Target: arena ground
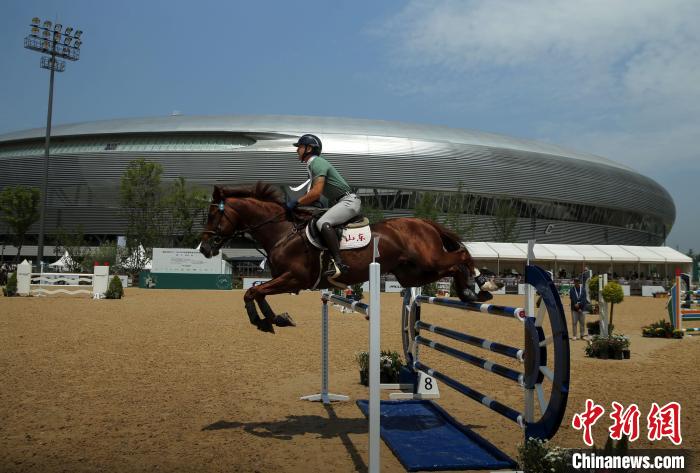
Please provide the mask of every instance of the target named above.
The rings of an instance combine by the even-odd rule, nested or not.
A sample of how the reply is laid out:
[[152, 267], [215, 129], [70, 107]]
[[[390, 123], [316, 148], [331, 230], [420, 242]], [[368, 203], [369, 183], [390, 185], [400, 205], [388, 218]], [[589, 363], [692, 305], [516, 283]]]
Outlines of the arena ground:
[[[318, 392], [320, 381], [320, 305], [318, 292], [271, 297], [273, 308], [291, 313], [299, 326], [278, 329], [276, 335], [264, 334], [251, 327], [243, 309], [242, 292], [141, 290], [129, 288], [123, 301], [61, 298], [0, 298], [0, 472], [166, 471], [335, 472], [365, 471], [367, 462], [367, 423], [353, 402], [335, 404], [331, 407], [297, 400], [299, 396]], [[629, 297], [614, 310], [616, 327], [631, 338], [632, 359], [621, 361], [590, 359], [584, 356], [585, 341], [572, 341], [572, 390], [564, 423], [553, 442], [566, 447], [583, 447], [581, 433], [570, 427], [573, 414], [581, 411], [589, 398], [606, 407], [606, 417], [593, 427], [597, 444], [605, 443], [611, 401], [638, 404], [643, 416], [640, 422], [642, 437], [632, 448], [672, 448], [668, 439], [652, 443], [646, 440], [646, 417], [652, 403], [681, 402], [683, 447], [697, 452], [700, 447], [700, 424], [691, 421], [700, 415], [698, 363], [700, 356], [700, 338], [679, 340], [641, 338], [641, 326], [665, 317], [664, 299]], [[350, 395], [353, 400], [367, 397], [354, 361], [355, 353], [366, 349], [368, 324], [363, 317], [331, 311], [330, 337], [331, 391]], [[443, 386], [441, 405], [513, 457], [523, 436], [515, 424]], [[431, 319], [506, 343], [522, 345], [522, 330], [516, 321], [430, 306]], [[519, 391], [499, 377], [449, 361], [439, 363], [446, 371], [516, 408], [521, 405]], [[400, 296], [386, 293], [383, 297], [382, 348], [400, 350]], [[404, 471], [390, 451], [382, 445], [382, 472]], [[522, 297], [498, 296], [496, 303], [521, 306]]]

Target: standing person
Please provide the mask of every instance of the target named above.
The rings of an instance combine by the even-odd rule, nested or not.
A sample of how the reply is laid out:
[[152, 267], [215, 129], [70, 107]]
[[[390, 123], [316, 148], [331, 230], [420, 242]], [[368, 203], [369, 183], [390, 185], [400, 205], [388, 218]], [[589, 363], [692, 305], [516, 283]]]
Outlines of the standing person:
[[304, 134], [294, 145], [297, 149], [299, 160], [307, 165], [310, 180], [307, 193], [299, 199], [286, 202], [287, 211], [291, 212], [297, 205], [309, 205], [318, 200], [322, 194], [329, 201], [329, 208], [317, 222], [317, 227], [332, 257], [333, 267], [326, 271], [324, 275], [334, 278], [348, 271], [349, 267], [343, 262], [340, 252], [338, 237], [333, 226], [342, 224], [359, 215], [361, 210], [361, 202], [348, 184], [333, 166], [321, 156], [322, 144], [319, 138], [311, 134]]
[[573, 333], [573, 340], [578, 340], [579, 336], [577, 336], [577, 327], [580, 331], [580, 338], [584, 338], [584, 326], [585, 318], [584, 311], [588, 303], [586, 296], [586, 293], [581, 286], [580, 279], [576, 278], [574, 280], [574, 286], [569, 290], [570, 304], [572, 313]]

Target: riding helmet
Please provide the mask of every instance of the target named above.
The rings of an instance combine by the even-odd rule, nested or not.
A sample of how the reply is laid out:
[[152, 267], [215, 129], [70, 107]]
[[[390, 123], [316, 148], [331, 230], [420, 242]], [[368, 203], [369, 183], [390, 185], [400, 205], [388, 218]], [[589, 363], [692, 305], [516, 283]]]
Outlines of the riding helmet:
[[297, 147], [304, 145], [307, 145], [311, 147], [313, 152], [317, 155], [320, 155], [322, 150], [322, 144], [320, 139], [316, 136], [312, 134], [306, 134], [301, 136], [295, 144], [294, 142], [294, 146]]

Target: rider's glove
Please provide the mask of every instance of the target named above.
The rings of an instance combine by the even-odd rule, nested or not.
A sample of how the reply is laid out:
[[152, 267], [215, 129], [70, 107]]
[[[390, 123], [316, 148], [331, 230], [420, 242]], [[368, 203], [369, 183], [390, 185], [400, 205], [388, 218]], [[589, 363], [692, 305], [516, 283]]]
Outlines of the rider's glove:
[[292, 213], [294, 209], [298, 206], [298, 200], [294, 199], [293, 200], [287, 201], [285, 205], [286, 214], [289, 219], [291, 219]]

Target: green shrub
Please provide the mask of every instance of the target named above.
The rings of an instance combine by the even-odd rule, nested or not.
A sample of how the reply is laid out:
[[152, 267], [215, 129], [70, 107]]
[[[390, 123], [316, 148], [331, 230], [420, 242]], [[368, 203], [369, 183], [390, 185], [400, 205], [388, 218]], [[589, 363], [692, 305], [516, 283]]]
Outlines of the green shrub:
[[363, 299], [363, 285], [362, 283], [358, 283], [351, 286], [353, 292], [353, 296], [354, 300], [359, 301]]
[[17, 296], [17, 272], [12, 272], [7, 281], [6, 285], [3, 289], [3, 294], [7, 297]]
[[121, 281], [119, 277], [115, 275], [111, 280], [109, 284], [108, 290], [106, 291], [105, 296], [108, 299], [122, 299], [124, 291]]
[[551, 445], [549, 441], [545, 441], [531, 437], [523, 444], [518, 444], [518, 455], [519, 467], [524, 471], [530, 473], [563, 473], [569, 471], [566, 466], [571, 464], [572, 453], [563, 448]]
[[430, 297], [434, 297], [437, 296], [437, 282], [433, 282], [422, 286], [422, 295]]
[[597, 275], [591, 278], [588, 282], [588, 299], [591, 301], [596, 301], [600, 298], [598, 294], [599, 290], [598, 286], [599, 284], [599, 276]]

